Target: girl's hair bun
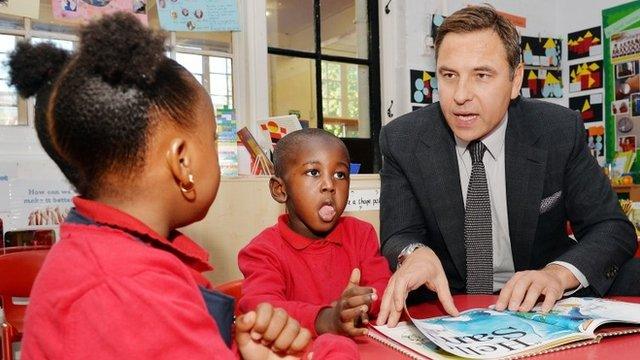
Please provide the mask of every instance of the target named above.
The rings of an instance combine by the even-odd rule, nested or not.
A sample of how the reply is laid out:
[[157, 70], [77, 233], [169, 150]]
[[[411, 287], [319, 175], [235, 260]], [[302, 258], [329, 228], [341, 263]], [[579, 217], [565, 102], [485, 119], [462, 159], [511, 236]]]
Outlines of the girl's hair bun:
[[111, 85], [130, 85], [145, 88], [155, 83], [157, 71], [164, 57], [164, 34], [150, 29], [145, 26], [133, 15], [129, 13], [120, 12], [104, 16], [100, 20], [92, 22], [82, 28], [80, 35], [79, 65], [100, 76]]
[[17, 44], [16, 48], [9, 56], [8, 67], [9, 65], [9, 84], [15, 86], [20, 96], [26, 98], [36, 94], [47, 84], [55, 79], [57, 75], [62, 69], [68, 60], [70, 55], [67, 51], [56, 47], [50, 43], [42, 43], [33, 45], [26, 41], [22, 41]]

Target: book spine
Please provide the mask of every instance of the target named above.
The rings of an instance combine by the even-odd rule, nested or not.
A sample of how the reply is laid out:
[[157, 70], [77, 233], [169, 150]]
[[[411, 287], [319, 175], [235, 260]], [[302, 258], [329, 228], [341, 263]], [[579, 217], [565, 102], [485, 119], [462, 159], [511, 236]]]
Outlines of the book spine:
[[367, 332], [367, 336], [384, 345], [393, 349], [414, 360], [427, 360], [427, 358], [421, 356], [411, 351], [397, 345], [394, 341], [390, 340], [383, 336], [377, 334], [371, 331]]

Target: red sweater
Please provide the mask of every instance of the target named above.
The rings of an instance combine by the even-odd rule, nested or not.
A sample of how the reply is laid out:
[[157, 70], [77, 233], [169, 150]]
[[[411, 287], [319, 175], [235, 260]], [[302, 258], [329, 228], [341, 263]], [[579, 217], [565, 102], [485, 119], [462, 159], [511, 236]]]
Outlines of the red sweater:
[[207, 311], [198, 285], [210, 286], [200, 272], [212, 269], [208, 262], [208, 253], [187, 237], [177, 232], [173, 233], [170, 239], [163, 238], [135, 218], [103, 204], [79, 198], [74, 198], [76, 209], [81, 215], [98, 223], [114, 226], [145, 235], [152, 243], [144, 243], [125, 232], [112, 227], [64, 223], [61, 228], [61, 239], [51, 250], [34, 284], [26, 316], [22, 352], [22, 359], [149, 359], [158, 358], [191, 359], [237, 358], [235, 354], [223, 343], [216, 324]]
[[281, 215], [276, 225], [266, 229], [251, 241], [238, 255], [239, 268], [245, 276], [240, 303], [241, 309], [246, 312], [255, 308], [259, 303], [267, 302], [284, 309], [293, 317], [300, 321], [302, 326], [307, 328], [315, 334], [315, 321], [319, 311], [339, 299], [348, 282], [351, 273], [354, 268], [361, 268], [361, 286], [370, 286], [375, 288], [379, 298], [371, 308], [370, 315], [376, 315], [379, 309], [381, 298], [391, 274], [386, 259], [380, 255], [378, 240], [374, 228], [369, 224], [352, 217], [342, 217], [331, 233], [325, 238], [317, 240], [306, 238], [294, 232], [287, 225], [289, 215]]

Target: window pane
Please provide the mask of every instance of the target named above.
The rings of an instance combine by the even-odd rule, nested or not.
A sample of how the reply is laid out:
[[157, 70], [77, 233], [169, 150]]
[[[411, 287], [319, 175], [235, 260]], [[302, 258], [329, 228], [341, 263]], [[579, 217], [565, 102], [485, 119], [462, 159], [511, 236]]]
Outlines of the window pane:
[[320, 0], [321, 26], [321, 52], [324, 54], [367, 59], [368, 55], [368, 30], [367, 1], [363, 0]]
[[18, 102], [18, 98], [16, 94], [14, 93], [0, 92], [0, 106], [17, 106]]
[[[369, 100], [369, 89], [368, 66], [334, 62], [322, 61], [323, 70], [322, 74], [328, 78], [322, 81], [323, 93], [323, 117], [324, 128], [340, 137], [370, 138]], [[337, 81], [327, 79], [337, 77]]]
[[313, 1], [309, 0], [267, 0], [266, 4], [267, 32], [268, 46], [289, 49], [312, 52], [315, 51], [314, 19], [313, 10]]
[[22, 125], [18, 120], [18, 106], [0, 106], [0, 125]]
[[195, 75], [196, 74], [203, 74], [203, 60], [201, 55], [182, 53], [176, 53], [176, 61], [183, 66], [190, 72]]
[[228, 70], [230, 72], [231, 69], [227, 70], [227, 62], [228, 58], [218, 57], [210, 57], [209, 60], [209, 67], [210, 67], [209, 71], [213, 73], [223, 74], [227, 74]]
[[316, 88], [315, 68], [314, 61], [310, 59], [298, 58], [275, 55], [269, 55], [269, 66], [270, 116], [288, 115], [291, 111], [296, 111], [300, 113], [300, 120], [313, 128], [317, 127], [316, 104]]
[[210, 93], [213, 95], [228, 95], [227, 84], [227, 75], [211, 74], [210, 81], [210, 88], [211, 86]]
[[11, 52], [15, 47], [16, 40], [16, 36], [10, 35], [0, 34], [0, 52]]
[[33, 45], [45, 42], [49, 42], [53, 44], [55, 46], [69, 51], [73, 51], [74, 45], [73, 41], [55, 39], [45, 38], [34, 37], [30, 40]]

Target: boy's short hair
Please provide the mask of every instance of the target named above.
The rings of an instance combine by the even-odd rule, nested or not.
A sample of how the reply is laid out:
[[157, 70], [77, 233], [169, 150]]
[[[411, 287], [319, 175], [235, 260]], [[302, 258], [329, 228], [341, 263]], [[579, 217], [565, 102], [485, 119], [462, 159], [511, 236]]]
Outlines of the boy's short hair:
[[279, 140], [274, 149], [273, 158], [275, 173], [275, 175], [281, 178], [285, 175], [288, 169], [288, 163], [292, 155], [296, 153], [299, 148], [305, 144], [305, 143], [314, 139], [320, 139], [334, 142], [344, 149], [348, 159], [349, 159], [349, 154], [347, 149], [343, 142], [336, 136], [322, 129], [314, 128], [307, 128], [295, 131], [285, 136]]

